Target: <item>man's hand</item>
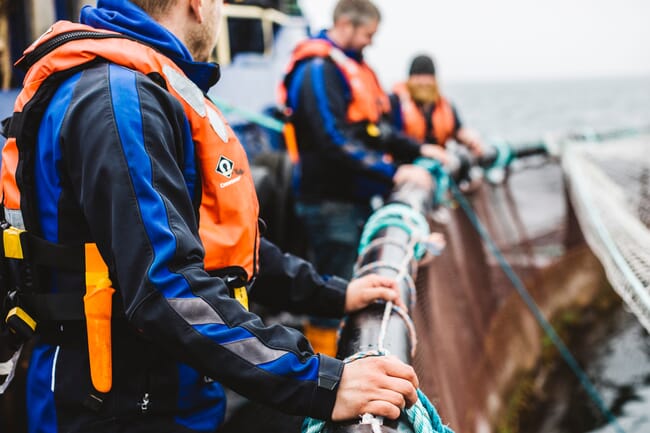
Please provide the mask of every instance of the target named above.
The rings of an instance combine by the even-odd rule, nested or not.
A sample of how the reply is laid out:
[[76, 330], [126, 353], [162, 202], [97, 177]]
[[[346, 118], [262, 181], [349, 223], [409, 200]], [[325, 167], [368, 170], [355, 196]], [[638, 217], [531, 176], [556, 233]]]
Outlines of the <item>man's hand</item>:
[[401, 308], [405, 308], [404, 304], [400, 296], [399, 287], [397, 283], [394, 279], [374, 274], [370, 274], [351, 281], [347, 288], [345, 303], [345, 313], [349, 313], [363, 308], [378, 300], [391, 301]]
[[398, 419], [401, 410], [414, 404], [417, 400], [418, 379], [413, 368], [393, 357], [367, 357], [345, 365], [337, 393], [332, 416], [332, 421], [342, 421], [356, 418], [365, 413], [370, 413], [377, 416], [382, 416], [392, 419]]
[[437, 160], [438, 161], [445, 166], [449, 164], [449, 157], [447, 151], [443, 147], [438, 145], [430, 144], [425, 143], [420, 146], [420, 152], [423, 157]]
[[433, 189], [433, 180], [429, 172], [425, 168], [414, 165], [408, 164], [399, 166], [393, 178], [393, 182], [397, 185], [409, 182], [416, 184], [421, 187], [427, 189]]
[[475, 132], [466, 128], [462, 128], [457, 132], [456, 137], [457, 141], [464, 145], [468, 147], [471, 152], [476, 156], [480, 157], [483, 153], [483, 146], [480, 139], [479, 135]]

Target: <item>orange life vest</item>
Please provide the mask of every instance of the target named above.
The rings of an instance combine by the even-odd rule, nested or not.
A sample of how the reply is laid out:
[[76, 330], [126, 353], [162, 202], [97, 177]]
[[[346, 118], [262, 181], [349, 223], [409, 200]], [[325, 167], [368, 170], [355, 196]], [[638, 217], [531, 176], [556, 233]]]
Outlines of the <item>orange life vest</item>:
[[[46, 79], [56, 73], [76, 68], [100, 59], [146, 74], [157, 73], [164, 79], [167, 89], [182, 105], [191, 128], [196, 151], [197, 167], [200, 171], [202, 195], [199, 210], [199, 234], [205, 250], [205, 268], [210, 271], [233, 267], [242, 268], [249, 280], [256, 272], [259, 243], [258, 222], [259, 205], [246, 155], [242, 146], [217, 108], [169, 58], [138, 42], [111, 32], [99, 30], [88, 26], [62, 21], [56, 23], [24, 52], [26, 57], [37, 49], [47, 49], [47, 42], [66, 32], [87, 32], [88, 36], [63, 43], [36, 61], [29, 69], [24, 80], [24, 86], [15, 103], [14, 112], [20, 114]], [[1, 183], [5, 214], [12, 225], [24, 224], [20, 191], [30, 187], [20, 183], [21, 176], [15, 176], [22, 160], [20, 139], [19, 135], [8, 139], [2, 153]]]
[[[286, 71], [287, 78], [300, 61], [311, 58], [330, 58], [342, 72], [351, 90], [351, 101], [348, 108], [347, 119], [350, 123], [364, 122], [377, 123], [383, 115], [390, 111], [390, 102], [372, 69], [364, 62], [357, 62], [349, 57], [342, 51], [324, 39], [308, 39], [299, 44], [295, 49]], [[287, 100], [286, 77], [284, 82], [282, 83], [279, 92], [280, 103], [286, 106]]]
[[[428, 134], [426, 120], [422, 111], [413, 100], [405, 83], [398, 83], [393, 90], [394, 94], [399, 97], [403, 122], [403, 130], [409, 136], [421, 142], [424, 142]], [[440, 97], [432, 113], [432, 122], [434, 135], [436, 139], [436, 144], [445, 146], [447, 141], [454, 136], [455, 130], [455, 118], [451, 104], [444, 97]]]

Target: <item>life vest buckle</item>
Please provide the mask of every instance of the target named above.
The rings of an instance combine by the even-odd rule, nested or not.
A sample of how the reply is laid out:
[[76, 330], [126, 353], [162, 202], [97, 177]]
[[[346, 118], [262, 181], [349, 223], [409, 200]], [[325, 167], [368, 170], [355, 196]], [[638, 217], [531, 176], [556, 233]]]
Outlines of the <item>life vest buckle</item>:
[[234, 288], [233, 291], [233, 298], [237, 300], [246, 310], [249, 310], [249, 306], [247, 290], [245, 286], [241, 286], [243, 287]]
[[19, 259], [24, 259], [24, 254], [23, 249], [21, 241], [21, 236], [25, 231], [12, 226], [3, 230], [3, 238], [4, 254], [6, 258]]
[[20, 307], [13, 307], [8, 313], [5, 319], [6, 324], [11, 333], [15, 335], [20, 341], [25, 342], [29, 340], [33, 337], [38, 323], [24, 310]]
[[366, 132], [369, 137], [376, 138], [380, 136], [381, 134], [381, 130], [377, 124], [373, 123], [368, 123], [366, 127]]

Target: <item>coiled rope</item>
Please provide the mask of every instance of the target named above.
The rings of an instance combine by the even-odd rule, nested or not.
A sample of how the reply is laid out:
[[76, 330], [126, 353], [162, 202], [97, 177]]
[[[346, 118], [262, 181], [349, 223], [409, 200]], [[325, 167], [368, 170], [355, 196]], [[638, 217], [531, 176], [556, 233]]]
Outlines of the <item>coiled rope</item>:
[[[412, 426], [415, 433], [454, 433], [452, 429], [443, 424], [440, 416], [434, 406], [422, 391], [417, 389], [418, 401], [410, 408], [405, 410], [402, 415]], [[324, 433], [327, 422], [310, 418], [305, 418], [302, 427], [302, 433]], [[375, 417], [362, 419], [362, 423], [371, 425], [373, 433], [381, 433], [381, 420]], [[378, 354], [370, 356], [384, 356], [387, 354]]]

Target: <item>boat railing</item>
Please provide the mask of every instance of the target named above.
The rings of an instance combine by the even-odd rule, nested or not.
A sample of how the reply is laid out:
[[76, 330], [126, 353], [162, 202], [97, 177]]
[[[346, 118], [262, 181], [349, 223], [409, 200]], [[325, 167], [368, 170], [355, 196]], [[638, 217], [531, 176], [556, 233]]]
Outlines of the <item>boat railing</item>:
[[279, 26], [281, 27], [293, 25], [306, 26], [306, 22], [303, 17], [290, 15], [273, 8], [265, 8], [257, 6], [245, 5], [225, 4], [223, 10], [222, 18], [221, 32], [216, 51], [216, 59], [220, 65], [229, 65], [232, 61], [231, 40], [231, 36], [228, 27], [228, 19], [243, 19], [258, 20], [261, 22], [263, 41], [263, 55], [271, 55], [274, 41], [274, 26]]

